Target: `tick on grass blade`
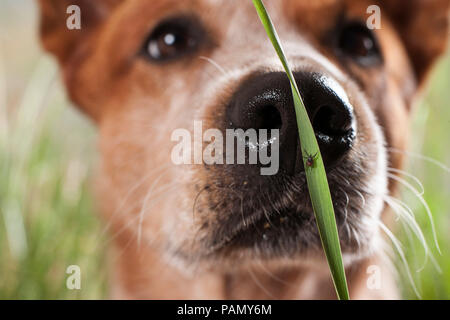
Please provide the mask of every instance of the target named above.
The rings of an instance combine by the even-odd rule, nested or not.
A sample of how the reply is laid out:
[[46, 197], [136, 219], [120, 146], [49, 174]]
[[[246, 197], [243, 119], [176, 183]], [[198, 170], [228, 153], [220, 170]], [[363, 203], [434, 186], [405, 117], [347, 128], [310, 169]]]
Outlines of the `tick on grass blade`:
[[306, 152], [305, 151], [306, 156], [304, 156], [305, 163], [307, 168], [313, 168], [315, 165], [315, 160], [317, 159], [318, 153], [318, 151], [316, 154], [312, 155]]

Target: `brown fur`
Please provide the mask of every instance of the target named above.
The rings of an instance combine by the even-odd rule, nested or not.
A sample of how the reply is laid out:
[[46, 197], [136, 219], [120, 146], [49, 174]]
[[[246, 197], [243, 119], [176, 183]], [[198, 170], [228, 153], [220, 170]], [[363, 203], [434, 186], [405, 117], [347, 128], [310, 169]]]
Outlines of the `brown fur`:
[[[243, 298], [266, 299], [334, 299], [335, 295], [327, 267], [322, 254], [312, 214], [304, 231], [305, 246], [292, 249], [293, 255], [255, 250], [221, 250], [211, 253], [213, 238], [221, 234], [224, 221], [245, 192], [253, 192], [250, 187], [231, 174], [227, 168], [179, 167], [170, 164], [170, 133], [177, 128], [191, 128], [194, 119], [202, 119], [207, 127], [220, 127], [227, 102], [241, 83], [255, 71], [280, 69], [250, 1], [194, 0], [119, 1], [115, 0], [40, 0], [42, 15], [42, 36], [44, 47], [56, 56], [61, 66], [70, 98], [98, 124], [102, 162], [98, 180], [99, 204], [103, 216], [112, 226], [115, 276], [111, 280], [114, 298], [201, 299]], [[448, 29], [449, 0], [375, 0], [382, 8], [382, 29], [376, 31], [384, 58], [384, 67], [365, 69], [338, 59], [327, 43], [341, 14], [354, 19], [367, 19], [366, 8], [375, 1], [357, 0], [286, 0], [266, 1], [295, 70], [306, 68], [332, 75], [342, 84], [355, 108], [360, 138], [344, 163], [329, 175], [339, 225], [343, 225], [341, 242], [345, 256], [349, 287], [352, 299], [398, 298], [392, 277], [373, 244], [377, 229], [364, 220], [377, 212], [369, 212], [379, 201], [375, 195], [379, 190], [371, 182], [379, 173], [380, 153], [387, 157], [390, 167], [401, 168], [403, 160], [398, 154], [385, 154], [383, 138], [388, 146], [403, 150], [407, 145], [409, 115], [413, 101], [434, 62], [444, 52]], [[192, 56], [160, 67], [136, 56], [144, 40], [161, 19], [179, 12], [195, 13], [208, 30], [208, 43]], [[279, 205], [293, 205], [286, 197], [291, 194], [300, 210], [310, 211], [309, 200], [300, 180], [291, 182], [293, 189], [286, 191]], [[81, 6], [83, 26], [79, 32], [65, 29], [66, 6], [73, 3]], [[382, 290], [367, 290], [367, 266], [377, 263], [382, 269]], [[224, 79], [214, 67], [197, 56], [210, 57], [228, 71], [234, 71], [234, 75]], [[349, 221], [341, 221], [345, 194], [350, 197]], [[343, 176], [367, 199], [369, 209], [363, 209], [360, 196], [346, 185]], [[268, 191], [266, 199], [258, 199], [268, 207], [277, 206]], [[352, 238], [345, 230], [346, 225], [358, 235]], [[389, 191], [395, 193], [395, 185], [390, 180]], [[303, 50], [312, 54], [300, 59]], [[150, 189], [154, 193], [146, 200]]]

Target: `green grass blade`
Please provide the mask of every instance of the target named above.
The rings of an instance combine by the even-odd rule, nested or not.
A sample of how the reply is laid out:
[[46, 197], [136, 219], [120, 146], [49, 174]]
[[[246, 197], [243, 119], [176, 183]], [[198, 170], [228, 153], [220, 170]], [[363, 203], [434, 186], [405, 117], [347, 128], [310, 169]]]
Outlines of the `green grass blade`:
[[[313, 128], [303, 102], [292, 72], [285, 56], [281, 43], [274, 26], [261, 0], [253, 0], [254, 5], [265, 29], [278, 55], [290, 81], [292, 90], [300, 141], [301, 142], [308, 187], [313, 208], [321, 240], [330, 269], [338, 298], [344, 300], [348, 300], [349, 296], [339, 239], [334, 210], [323, 161]], [[306, 163], [306, 158], [310, 155], [316, 155], [313, 167], [308, 167]]]

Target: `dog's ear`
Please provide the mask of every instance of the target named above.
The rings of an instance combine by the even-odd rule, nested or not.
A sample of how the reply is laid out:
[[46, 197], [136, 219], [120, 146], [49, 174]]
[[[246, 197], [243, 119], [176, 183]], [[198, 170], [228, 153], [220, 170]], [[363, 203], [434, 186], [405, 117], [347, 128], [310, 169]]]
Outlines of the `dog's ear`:
[[431, 67], [436, 60], [445, 50], [449, 35], [450, 4], [450, 0], [378, 0], [381, 6], [382, 14], [386, 13], [396, 28], [401, 38], [404, 43], [412, 63], [419, 84], [423, 81]]
[[[101, 27], [104, 22], [118, 3], [123, 0], [38, 0], [41, 14], [40, 25], [40, 30], [41, 38], [44, 48], [58, 59], [62, 71], [62, 75], [67, 88], [68, 93], [72, 101], [82, 110], [95, 120], [99, 118], [99, 108], [92, 105], [90, 101], [84, 97], [91, 95], [86, 93], [91, 89], [85, 87], [84, 82], [78, 78], [78, 71], [85, 56], [89, 55], [95, 42], [95, 34]], [[74, 14], [79, 14], [80, 29], [72, 28], [74, 22], [77, 27]]]
[[[87, 37], [90, 36], [95, 29], [108, 14], [111, 9], [119, 0], [38, 0], [41, 14], [40, 32], [44, 48], [55, 55], [61, 64], [63, 64], [81, 49], [87, 42]], [[72, 9], [79, 10], [80, 16], [80, 29], [69, 29], [67, 22], [73, 14], [78, 14]]]

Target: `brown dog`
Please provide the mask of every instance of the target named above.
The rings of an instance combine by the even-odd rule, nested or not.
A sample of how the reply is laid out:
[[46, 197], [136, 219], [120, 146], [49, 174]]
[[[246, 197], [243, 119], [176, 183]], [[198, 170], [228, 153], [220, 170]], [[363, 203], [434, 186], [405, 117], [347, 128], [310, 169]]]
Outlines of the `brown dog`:
[[[286, 299], [336, 298], [322, 250], [307, 192], [289, 83], [258, 19], [251, 1], [235, 0], [40, 0], [42, 16], [42, 37], [45, 48], [58, 58], [71, 99], [96, 122], [99, 129], [102, 164], [98, 180], [101, 211], [110, 225], [114, 241], [114, 277], [111, 281], [115, 298]], [[327, 169], [352, 298], [397, 298], [395, 284], [382, 259], [380, 223], [385, 212], [385, 196], [394, 192], [394, 183], [387, 179], [389, 168], [402, 168], [402, 157], [397, 153], [389, 153], [387, 147], [403, 150], [407, 144], [409, 114], [415, 98], [435, 60], [443, 53], [448, 35], [449, 0], [267, 0], [266, 5], [277, 27], [315, 129]], [[280, 169], [275, 176], [260, 176], [255, 165], [176, 165], [171, 162], [172, 132], [180, 127], [192, 130], [194, 120], [203, 121], [203, 128], [276, 128], [280, 130]], [[66, 9], [71, 3], [81, 7], [81, 30], [68, 30]], [[381, 7], [381, 29], [369, 30], [367, 8], [373, 3]], [[381, 269], [381, 286], [375, 289], [367, 285], [371, 264]]]

